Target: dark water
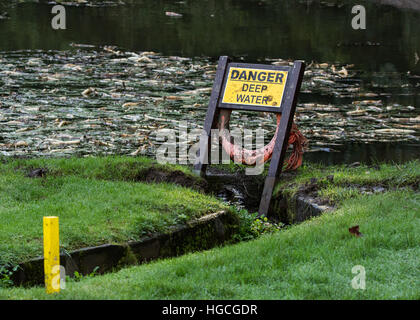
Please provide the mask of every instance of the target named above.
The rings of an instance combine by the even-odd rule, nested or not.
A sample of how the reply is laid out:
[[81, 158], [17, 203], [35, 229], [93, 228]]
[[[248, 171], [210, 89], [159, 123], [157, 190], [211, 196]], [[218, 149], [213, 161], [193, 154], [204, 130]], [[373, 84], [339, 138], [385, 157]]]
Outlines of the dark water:
[[[379, 6], [370, 1], [330, 1], [332, 6], [318, 1], [294, 0], [270, 1], [256, 0], [202, 0], [198, 1], [138, 0], [127, 0], [126, 5], [114, 7], [67, 7], [67, 30], [54, 31], [51, 27], [51, 5], [26, 3], [7, 9], [11, 19], [0, 20], [0, 50], [37, 49], [69, 49], [70, 42], [103, 45], [116, 45], [131, 50], [151, 50], [170, 55], [217, 57], [224, 54], [243, 57], [249, 61], [270, 57], [275, 57], [356, 64], [365, 70], [412, 72], [420, 72], [420, 64], [414, 56], [420, 52], [420, 12], [412, 10], [403, 10], [388, 6]], [[352, 15], [351, 10], [354, 4], [364, 4], [367, 11], [367, 30], [353, 30], [351, 26]], [[167, 17], [165, 11], [171, 11], [183, 14], [181, 18]]]
[[393, 163], [401, 163], [416, 159], [420, 159], [420, 144], [383, 143], [360, 144], [356, 143], [352, 144], [347, 144], [338, 148], [336, 152], [326, 151], [315, 151], [306, 153], [304, 157], [306, 161], [324, 163], [322, 164], [329, 165], [334, 164], [336, 165], [344, 163], [349, 164], [359, 162], [371, 165], [384, 162]]

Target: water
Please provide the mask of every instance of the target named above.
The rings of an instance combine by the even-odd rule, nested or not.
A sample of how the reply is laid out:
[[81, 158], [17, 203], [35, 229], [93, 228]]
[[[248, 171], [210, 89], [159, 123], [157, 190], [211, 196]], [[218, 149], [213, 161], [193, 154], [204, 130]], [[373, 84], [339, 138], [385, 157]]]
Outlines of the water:
[[[7, 9], [11, 19], [0, 21], [0, 50], [39, 49], [69, 49], [69, 42], [101, 45], [115, 45], [135, 51], [156, 51], [168, 55], [216, 57], [223, 54], [245, 57], [248, 61], [274, 57], [346, 63], [355, 63], [363, 70], [411, 72], [420, 72], [420, 64], [416, 63], [415, 54], [420, 52], [420, 11], [402, 10], [388, 6], [378, 6], [370, 1], [327, 1], [322, 4], [317, 1], [296, 0], [270, 1], [239, 0], [167, 1], [127, 0], [127, 5], [114, 7], [67, 7], [67, 31], [54, 31], [50, 26], [52, 16], [51, 5], [27, 3]], [[356, 4], [365, 4], [367, 11], [367, 29], [361, 31], [351, 29], [351, 7]], [[173, 18], [165, 15], [166, 10], [183, 14], [183, 18]], [[328, 2], [339, 5], [328, 6]]]
[[[207, 1], [137, 1], [115, 6], [67, 6], [67, 30], [56, 31], [51, 28], [51, 5], [30, 3], [0, 7], [0, 12], [7, 10], [9, 18], [0, 20], [0, 151], [3, 155], [26, 156], [105, 154], [141, 152], [152, 155], [156, 146], [153, 130], [175, 126], [178, 120], [189, 120], [193, 127], [201, 128], [213, 79], [216, 60], [219, 55], [228, 54], [238, 61], [275, 63], [282, 59], [305, 59], [308, 65], [299, 101], [296, 120], [311, 144], [307, 159], [329, 163], [363, 161], [404, 161], [419, 157], [420, 118], [420, 64], [418, 57], [420, 50], [420, 12], [377, 5], [370, 1], [328, 1], [253, 1], [249, 0]], [[233, 127], [245, 122], [249, 128], [264, 127], [270, 136], [275, 128], [273, 119], [260, 114], [233, 115]], [[351, 29], [351, 9], [354, 4], [365, 4], [367, 11], [367, 29], [362, 31]], [[129, 59], [142, 51], [153, 51], [161, 54], [148, 56], [155, 65], [141, 64]], [[96, 88], [95, 98], [82, 96], [80, 92], [90, 87]], [[165, 16], [166, 10], [183, 14], [180, 18]], [[205, 89], [200, 95], [183, 93], [198, 88]], [[104, 50], [103, 45], [115, 45], [114, 53]], [[138, 105], [122, 108], [123, 103], [139, 101]], [[192, 58], [186, 60], [171, 58], [171, 55]], [[81, 47], [73, 44], [89, 44], [94, 48]], [[339, 75], [343, 66], [349, 75]], [[173, 100], [163, 97], [178, 96]]]

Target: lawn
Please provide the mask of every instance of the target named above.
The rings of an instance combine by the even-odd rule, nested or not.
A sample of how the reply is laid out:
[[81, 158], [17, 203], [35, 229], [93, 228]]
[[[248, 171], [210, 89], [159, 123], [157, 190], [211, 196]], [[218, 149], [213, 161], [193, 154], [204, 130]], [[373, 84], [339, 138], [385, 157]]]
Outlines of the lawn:
[[[411, 187], [402, 187], [376, 194], [365, 194], [355, 193], [341, 199], [339, 209], [271, 234], [266, 234], [254, 240], [179, 257], [126, 268], [114, 273], [68, 282], [66, 289], [56, 295], [46, 295], [43, 288], [12, 288], [0, 290], [0, 298], [7, 299], [420, 299], [420, 194]], [[352, 274], [352, 268], [357, 265], [363, 266], [366, 272], [366, 289], [353, 289], [351, 283], [356, 274]], [[401, 168], [400, 176], [409, 175], [410, 169], [419, 164], [415, 162]], [[363, 236], [357, 237], [349, 232], [349, 228], [358, 224]]]
[[[113, 157], [99, 158], [88, 158], [13, 160], [0, 160], [0, 266], [16, 264], [42, 255], [43, 238], [42, 223], [42, 216], [58, 216], [60, 220], [60, 249], [68, 251], [79, 248], [109, 243], [121, 243], [131, 240], [137, 240], [148, 233], [164, 232], [171, 226], [185, 223], [196, 218], [228, 208], [214, 197], [205, 195], [200, 189], [204, 183], [199, 178], [195, 178], [187, 168], [176, 166], [161, 166], [149, 159], [143, 158]], [[163, 177], [172, 178], [181, 183], [188, 183], [191, 188], [185, 187], [171, 183], [149, 183], [155, 178]]]
[[417, 160], [398, 165], [386, 163], [368, 166], [361, 164], [351, 168], [347, 165], [325, 166], [318, 164], [308, 163], [303, 166], [294, 174], [287, 176], [278, 183], [273, 193], [275, 198], [280, 196], [285, 196], [290, 199], [297, 194], [307, 194], [331, 205], [339, 205], [342, 201], [364, 193], [374, 193], [402, 189], [407, 187], [418, 191], [420, 183], [420, 161]]
[[[420, 161], [418, 160], [398, 165], [394, 164], [384, 163], [370, 166], [361, 164], [351, 168], [347, 165], [325, 166], [319, 164], [309, 163], [304, 164], [297, 172], [297, 174], [283, 180], [276, 186], [275, 193], [281, 190], [296, 191], [302, 185], [309, 182], [313, 179], [323, 187], [333, 186], [338, 187], [349, 187], [358, 185], [363, 186], [382, 186], [390, 188], [396, 188], [411, 185], [419, 187], [420, 175]], [[332, 181], [325, 178], [329, 176], [333, 176]]]
[[[321, 195], [336, 197], [337, 209], [299, 224], [286, 227], [276, 232], [262, 235], [257, 239], [201, 252], [191, 253], [183, 256], [125, 268], [117, 272], [67, 281], [66, 287], [59, 294], [47, 295], [43, 287], [23, 288], [0, 288], [0, 299], [420, 299], [420, 195], [418, 188], [420, 165], [417, 160], [403, 165], [380, 165], [376, 167], [361, 166], [356, 168], [308, 165], [300, 169], [297, 175], [281, 184], [280, 189], [296, 190], [312, 178], [316, 178], [320, 187]], [[354, 266], [362, 266], [365, 271], [365, 289], [353, 289], [351, 280], [358, 275], [351, 272]], [[385, 190], [375, 193], [349, 192], [344, 189], [359, 185], [385, 186]], [[359, 224], [362, 236], [358, 237], [349, 232], [349, 228]], [[127, 224], [127, 228], [114, 232], [116, 239], [130, 230]], [[62, 179], [80, 179], [76, 175]], [[162, 187], [176, 189], [180, 187], [164, 185]], [[325, 178], [329, 175], [334, 175], [334, 180]], [[15, 232], [22, 232], [22, 224]], [[102, 235], [109, 236], [109, 230]], [[215, 207], [221, 206], [216, 200]]]

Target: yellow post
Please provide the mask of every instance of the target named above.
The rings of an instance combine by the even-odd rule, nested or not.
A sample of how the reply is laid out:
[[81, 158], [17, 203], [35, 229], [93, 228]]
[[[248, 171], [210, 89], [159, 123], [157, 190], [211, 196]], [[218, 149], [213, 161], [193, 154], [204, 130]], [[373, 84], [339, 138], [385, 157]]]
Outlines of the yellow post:
[[61, 291], [60, 290], [60, 274], [59, 237], [59, 221], [58, 217], [51, 217], [43, 217], [44, 250], [44, 269], [46, 292], [49, 294]]

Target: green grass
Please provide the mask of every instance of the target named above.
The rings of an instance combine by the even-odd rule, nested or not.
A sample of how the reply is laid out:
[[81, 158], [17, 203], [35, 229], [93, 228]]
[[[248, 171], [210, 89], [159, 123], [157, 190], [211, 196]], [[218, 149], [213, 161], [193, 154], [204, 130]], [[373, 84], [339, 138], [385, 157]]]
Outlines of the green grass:
[[[291, 178], [283, 179], [276, 186], [274, 192], [274, 197], [281, 194], [291, 197], [296, 193], [304, 186], [311, 183], [311, 179], [315, 179], [318, 186], [317, 195], [321, 198], [330, 200], [333, 203], [341, 203], [343, 200], [351, 198], [361, 194], [360, 187], [370, 187], [379, 186], [391, 190], [407, 187], [411, 187], [418, 190], [420, 182], [420, 161], [416, 160], [399, 165], [387, 164], [386, 163], [375, 166], [362, 165], [352, 168], [344, 165], [338, 166], [326, 166], [308, 163], [298, 169], [297, 174]], [[327, 179], [328, 176], [333, 176], [332, 180]]]
[[[372, 185], [380, 183], [396, 187], [418, 182], [420, 175], [420, 160], [415, 160], [400, 165], [383, 163], [376, 166], [361, 165], [357, 167], [352, 168], [345, 165], [335, 166], [324, 166], [319, 164], [309, 163], [305, 163], [302, 167], [298, 169], [297, 174], [293, 179], [293, 184], [301, 184], [310, 181], [313, 177], [326, 183], [328, 182], [324, 180], [329, 174], [334, 176], [333, 185], [341, 185], [349, 183], [367, 185]], [[277, 185], [278, 189], [290, 183], [290, 181], [283, 181]]]
[[[227, 208], [224, 204], [214, 198], [188, 188], [166, 183], [154, 184], [135, 182], [148, 167], [160, 167], [149, 159], [137, 158], [114, 157], [108, 158], [21, 160], [5, 161], [0, 166], [0, 265], [15, 264], [42, 255], [42, 217], [56, 215], [60, 220], [60, 243], [62, 249], [69, 250], [108, 243], [120, 243], [132, 240], [137, 240], [148, 233], [163, 232], [175, 224], [182, 224], [195, 218]], [[40, 178], [25, 177], [29, 169], [39, 167], [48, 168], [47, 176]], [[167, 166], [160, 169], [168, 171], [180, 170], [178, 166]], [[180, 168], [187, 176], [192, 174], [184, 168]]]
[[[319, 194], [340, 203], [338, 209], [297, 225], [293, 225], [271, 234], [266, 234], [255, 240], [133, 267], [126, 268], [114, 273], [70, 281], [60, 294], [47, 296], [42, 287], [26, 288], [0, 288], [0, 299], [420, 299], [420, 196], [418, 189], [420, 161], [413, 161], [399, 166], [386, 164], [375, 167], [362, 166], [355, 168], [307, 165], [299, 170], [294, 180], [282, 181], [277, 189], [295, 190], [315, 177], [321, 187]], [[144, 184], [124, 181], [112, 180], [112, 176], [102, 180], [96, 180], [105, 173], [78, 160], [81, 167], [69, 175], [71, 164], [61, 159], [46, 163], [51, 171], [57, 173], [50, 178], [60, 191], [69, 183], [74, 183], [61, 198], [65, 198], [77, 189], [82, 194], [75, 203], [86, 197], [84, 205], [92, 208], [103, 205], [87, 197], [88, 193], [83, 187], [83, 183], [98, 183], [100, 187], [89, 190], [100, 190], [103, 184], [110, 184], [110, 189], [115, 190], [115, 183], [127, 186], [121, 194], [121, 206], [130, 208], [130, 202], [122, 202], [127, 192], [135, 198], [139, 193], [129, 191]], [[15, 191], [6, 193], [13, 199], [0, 203], [0, 217], [5, 203], [22, 203], [42, 201], [55, 187], [44, 190], [47, 179], [30, 179], [22, 177], [22, 168], [28, 170], [28, 162], [5, 164], [11, 179], [25, 179], [26, 183], [22, 184], [1, 183], [0, 195], [4, 196], [4, 187]], [[219, 208], [220, 203], [188, 189], [163, 184], [159, 185], [145, 185], [144, 193], [151, 192], [153, 204], [148, 208], [159, 208], [159, 196], [153, 188], [167, 188], [180, 191], [179, 195], [183, 197], [190, 193], [195, 202], [202, 199], [205, 207], [214, 202], [214, 206], [210, 211]], [[131, 231], [139, 225], [139, 220], [126, 218], [127, 224], [119, 229], [118, 223], [102, 233], [103, 237], [113, 236], [117, 239], [132, 235]], [[352, 267], [362, 265], [366, 271], [366, 290], [356, 290], [352, 288]], [[351, 185], [380, 185], [386, 187], [386, 192], [369, 195], [354, 189]], [[197, 203], [184, 198], [181, 202], [176, 195], [171, 206], [184, 213], [185, 207], [177, 207], [181, 203], [193, 208]], [[162, 226], [160, 218], [168, 216], [159, 212], [152, 216], [144, 226]], [[102, 232], [100, 227], [87, 235], [89, 229], [82, 224], [83, 236], [93, 237]], [[359, 225], [363, 237], [356, 237], [347, 230], [354, 225]], [[16, 226], [15, 233], [23, 233], [26, 226], [13, 219]], [[23, 214], [21, 208], [16, 208], [16, 215], [24, 218], [31, 214]], [[0, 229], [0, 246], [6, 246], [1, 238], [3, 233]], [[24, 245], [25, 241], [14, 241], [14, 245]], [[327, 175], [334, 175], [333, 181], [326, 179]], [[118, 219], [118, 214], [110, 220]]]
[[[420, 299], [420, 195], [411, 190], [400, 190], [374, 195], [360, 195], [343, 201], [342, 207], [336, 211], [312, 219], [273, 234], [263, 236], [259, 239], [225, 247], [128, 268], [109, 274], [67, 283], [67, 288], [57, 295], [46, 296], [43, 288], [16, 288], [0, 290], [0, 298], [7, 299]], [[351, 271], [354, 265], [362, 265], [366, 271], [366, 290], [356, 290], [351, 287], [351, 281], [355, 275]], [[348, 228], [357, 224], [364, 237], [355, 237], [349, 233]]]
[[194, 175], [189, 168], [185, 166], [168, 164], [164, 165], [159, 164], [151, 158], [145, 157], [108, 156], [106, 157], [66, 158], [46, 158], [24, 159], [16, 159], [0, 158], [0, 174], [5, 174], [11, 171], [21, 170], [26, 171], [37, 168], [43, 168], [48, 169], [49, 175], [58, 176], [74, 175], [84, 178], [88, 178], [119, 181], [137, 181], [141, 180], [148, 170], [152, 168], [166, 172], [180, 171], [186, 176], [190, 178], [198, 184], [203, 183], [202, 179]]

